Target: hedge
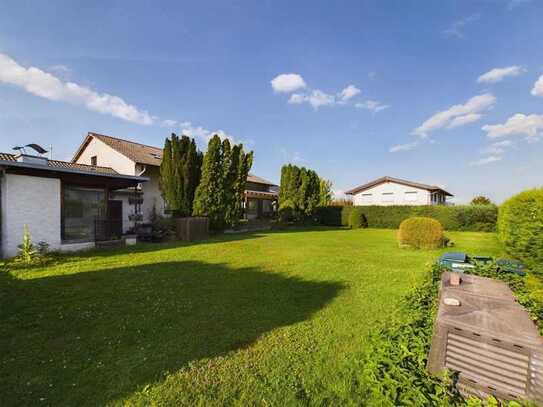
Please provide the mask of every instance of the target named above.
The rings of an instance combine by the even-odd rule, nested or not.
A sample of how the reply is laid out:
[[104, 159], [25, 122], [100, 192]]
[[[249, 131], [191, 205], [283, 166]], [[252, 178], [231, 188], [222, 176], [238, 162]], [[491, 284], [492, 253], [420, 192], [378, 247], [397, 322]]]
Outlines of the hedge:
[[362, 208], [354, 208], [356, 209], [350, 211], [349, 214], [349, 227], [353, 229], [365, 228], [369, 227], [368, 226], [367, 220], [362, 210], [359, 210]]
[[368, 221], [368, 228], [384, 228], [397, 229], [402, 221], [408, 218], [416, 216], [430, 217], [439, 221], [443, 226], [445, 230], [472, 231], [495, 231], [496, 227], [498, 208], [494, 205], [462, 205], [456, 206], [435, 205], [431, 206], [359, 206], [327, 207], [319, 208], [317, 216], [321, 224], [332, 226], [348, 226], [349, 215], [353, 208], [360, 208]]
[[543, 188], [539, 188], [525, 191], [510, 198], [500, 206], [498, 222], [498, 236], [510, 254], [537, 268], [543, 268]]

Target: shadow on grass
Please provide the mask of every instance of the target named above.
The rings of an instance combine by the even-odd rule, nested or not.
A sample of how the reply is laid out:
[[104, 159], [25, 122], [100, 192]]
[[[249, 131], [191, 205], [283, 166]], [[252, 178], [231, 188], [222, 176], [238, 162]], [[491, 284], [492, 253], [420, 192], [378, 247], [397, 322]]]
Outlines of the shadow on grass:
[[24, 280], [18, 279], [5, 272], [0, 272], [0, 400], [1, 406], [42, 404], [53, 405], [100, 405], [127, 395], [198, 359], [209, 358], [248, 346], [262, 335], [276, 328], [304, 321], [338, 295], [342, 287], [339, 283], [305, 281], [248, 268], [231, 269], [223, 265], [212, 265], [200, 262], [168, 262], [158, 264]]

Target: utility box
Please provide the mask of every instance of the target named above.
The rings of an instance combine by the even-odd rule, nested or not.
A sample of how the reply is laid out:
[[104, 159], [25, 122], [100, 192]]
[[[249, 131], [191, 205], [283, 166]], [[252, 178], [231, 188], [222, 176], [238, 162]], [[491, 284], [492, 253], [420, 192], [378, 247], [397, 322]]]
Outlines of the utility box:
[[427, 369], [433, 374], [438, 375], [445, 369], [460, 372], [459, 377], [458, 388], [464, 396], [473, 395], [483, 398], [492, 395], [503, 400], [530, 400], [537, 403], [543, 403], [543, 341], [535, 325], [524, 308], [518, 304], [507, 284], [492, 279], [462, 274], [460, 285], [450, 285], [450, 272], [444, 272], [442, 278], [439, 299], [439, 310], [436, 318]]

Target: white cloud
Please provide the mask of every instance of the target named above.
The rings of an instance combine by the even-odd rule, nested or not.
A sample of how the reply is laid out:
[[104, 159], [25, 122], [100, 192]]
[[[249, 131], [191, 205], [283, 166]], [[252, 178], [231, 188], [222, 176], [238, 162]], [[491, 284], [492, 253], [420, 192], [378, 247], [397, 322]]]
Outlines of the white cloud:
[[505, 149], [512, 146], [513, 142], [509, 140], [501, 140], [503, 141], [496, 142], [486, 147], [481, 150], [481, 153], [485, 154], [496, 155], [502, 155], [505, 151]]
[[302, 76], [292, 73], [290, 74], [281, 74], [275, 77], [271, 82], [272, 87], [275, 92], [280, 93], [290, 93], [296, 91], [296, 90], [305, 88], [306, 84]]
[[451, 27], [443, 31], [443, 34], [448, 37], [464, 38], [463, 30], [466, 25], [476, 21], [480, 18], [480, 14], [475, 14], [456, 21], [452, 23]]
[[290, 104], [297, 104], [308, 103], [315, 109], [324, 106], [332, 106], [336, 104], [336, 100], [334, 96], [321, 91], [317, 89], [318, 90], [313, 90], [310, 94], [306, 95], [298, 94], [292, 94], [288, 102]]
[[485, 157], [471, 163], [469, 164], [472, 166], [481, 166], [485, 165], [502, 160], [502, 157], [500, 156], [491, 155], [486, 157]]
[[[411, 134], [426, 138], [433, 131], [449, 126], [456, 118], [464, 116], [469, 116], [469, 118], [464, 117], [456, 121], [455, 126], [462, 125], [470, 122], [469, 120], [474, 118], [470, 114], [478, 113], [486, 110], [492, 107], [496, 103], [496, 98], [490, 93], [475, 96], [468, 100], [465, 104], [453, 105], [447, 110], [436, 113], [415, 129], [413, 130]], [[467, 123], [460, 123], [462, 122], [467, 120]]]
[[414, 141], [414, 142], [403, 144], [393, 145], [395, 146], [390, 147], [389, 152], [393, 153], [403, 151], [408, 151], [413, 149], [419, 144], [418, 141]]
[[5, 54], [0, 54], [0, 82], [16, 86], [34, 95], [54, 101], [60, 101], [75, 105], [81, 105], [90, 110], [116, 117], [130, 122], [147, 125], [153, 124], [157, 120], [146, 111], [138, 109], [136, 106], [129, 104], [119, 97], [105, 93], [100, 94], [90, 88], [71, 82], [63, 81], [53, 75], [35, 67], [25, 68]]
[[353, 98], [360, 94], [361, 90], [353, 84], [350, 84], [340, 91], [335, 94], [330, 94], [318, 89], [308, 87], [302, 77], [297, 74], [282, 74], [274, 78], [271, 82], [272, 87], [276, 93], [291, 93], [287, 103], [292, 104], [302, 104], [306, 103], [311, 105], [316, 110], [323, 106], [346, 105]]
[[541, 75], [535, 83], [531, 91], [531, 94], [535, 96], [543, 96], [543, 75]]
[[160, 125], [162, 126], [160, 127], [168, 127], [170, 128], [175, 127], [179, 125], [178, 121], [174, 120], [166, 119], [167, 120], [163, 120]]
[[340, 92], [338, 96], [340, 100], [344, 102], [356, 96], [361, 93], [361, 90], [355, 86], [351, 84], [350, 84]]
[[207, 145], [209, 141], [214, 135], [218, 135], [222, 139], [228, 139], [235, 144], [239, 142], [232, 135], [228, 134], [222, 130], [211, 131], [201, 126], [194, 126], [189, 120], [184, 122], [178, 123], [178, 125], [181, 131], [181, 134], [200, 140]]
[[451, 120], [447, 127], [448, 129], [452, 129], [454, 128], [463, 126], [477, 121], [481, 118], [481, 114], [475, 113], [470, 113], [462, 116], [458, 116]]
[[509, 67], [499, 68], [495, 68], [485, 73], [478, 77], [477, 82], [480, 83], [494, 83], [502, 81], [506, 77], [512, 77], [517, 76], [527, 71], [520, 66], [511, 66]]
[[528, 141], [536, 141], [543, 133], [543, 115], [532, 114], [528, 115], [517, 113], [509, 118], [504, 124], [486, 125], [482, 127], [483, 131], [487, 132], [487, 137], [492, 138], [497, 138], [515, 135], [526, 136]]
[[355, 104], [355, 107], [363, 109], [367, 109], [373, 113], [377, 113], [381, 111], [390, 107], [389, 105], [382, 104], [381, 102], [373, 100], [367, 100], [367, 101], [363, 103], [359, 103]]

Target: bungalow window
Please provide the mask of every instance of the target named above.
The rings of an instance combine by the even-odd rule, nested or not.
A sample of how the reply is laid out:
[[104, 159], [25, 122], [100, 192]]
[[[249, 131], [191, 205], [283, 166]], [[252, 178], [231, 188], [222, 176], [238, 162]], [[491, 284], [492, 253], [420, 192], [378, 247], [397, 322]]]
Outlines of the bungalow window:
[[92, 156], [91, 159], [91, 165], [96, 166], [97, 166], [97, 156]]
[[394, 193], [390, 192], [384, 192], [386, 193], [382, 193], [382, 202], [394, 202]]
[[405, 201], [414, 202], [412, 201], [417, 201], [417, 192], [415, 191], [407, 191], [409, 192], [405, 192]]
[[371, 203], [373, 200], [373, 195], [370, 193], [363, 193], [365, 194], [361, 194], [361, 199], [362, 203]]
[[62, 233], [62, 237], [64, 241], [75, 241], [80, 242], [95, 240], [95, 228], [96, 220], [104, 217], [106, 213], [105, 191], [102, 189], [97, 189], [69, 186], [64, 186], [63, 190]]

